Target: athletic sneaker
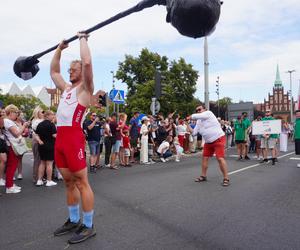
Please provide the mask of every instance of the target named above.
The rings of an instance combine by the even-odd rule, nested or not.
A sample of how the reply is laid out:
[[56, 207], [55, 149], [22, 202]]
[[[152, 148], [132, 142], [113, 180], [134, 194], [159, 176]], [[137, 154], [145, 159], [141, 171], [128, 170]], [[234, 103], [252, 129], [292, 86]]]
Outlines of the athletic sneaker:
[[54, 231], [54, 236], [60, 236], [76, 230], [80, 227], [81, 224], [80, 219], [77, 223], [71, 222], [69, 218], [68, 219], [63, 225], [63, 226], [60, 227]]
[[6, 193], [9, 194], [13, 193], [17, 193], [21, 192], [21, 189], [20, 189], [13, 187], [9, 187], [11, 188], [6, 188]]
[[176, 162], [180, 162], [180, 160], [176, 158], [175, 161]]
[[13, 186], [16, 190], [17, 189], [21, 190], [21, 187], [16, 185], [17, 184], [13, 184]]
[[246, 160], [250, 160], [250, 159], [247, 155], [243, 158]]
[[89, 228], [87, 227], [83, 224], [82, 223], [78, 229], [77, 229], [75, 233], [68, 241], [68, 243], [73, 244], [79, 243], [84, 241], [91, 237], [96, 235], [96, 230], [95, 230], [93, 225], [92, 228]]
[[51, 180], [52, 181], [48, 181], [47, 179], [46, 186], [49, 187], [57, 185], [57, 183]]
[[300, 168], [300, 163], [299, 164], [298, 162], [297, 167]]
[[243, 161], [243, 157], [241, 156], [239, 156], [237, 160], [238, 161]]
[[264, 159], [259, 162], [260, 163], [267, 163], [268, 161], [268, 159]]
[[23, 178], [22, 174], [20, 172], [17, 176], [18, 181], [19, 180], [22, 180]]
[[161, 158], [159, 159], [163, 162], [165, 162], [167, 161], [163, 158]]
[[1, 178], [0, 181], [0, 186], [5, 186], [6, 185], [6, 181], [5, 180]]
[[38, 180], [36, 183], [36, 186], [40, 186], [44, 185], [44, 182], [42, 180]]

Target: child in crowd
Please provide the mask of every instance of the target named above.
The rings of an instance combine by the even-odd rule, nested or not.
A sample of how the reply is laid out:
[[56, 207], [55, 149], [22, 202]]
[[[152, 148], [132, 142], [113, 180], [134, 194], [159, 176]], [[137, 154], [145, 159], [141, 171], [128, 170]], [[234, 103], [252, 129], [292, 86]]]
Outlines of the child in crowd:
[[174, 146], [176, 150], [176, 156], [175, 160], [176, 162], [180, 162], [180, 158], [181, 158], [183, 152], [183, 148], [180, 144], [178, 138], [179, 137], [174, 137], [173, 142]]
[[130, 140], [129, 135], [129, 131], [127, 130], [123, 130], [124, 137], [123, 138], [124, 157], [124, 161], [125, 167], [130, 167], [133, 165], [129, 164], [130, 153], [132, 149], [131, 148]]
[[157, 150], [157, 153], [160, 158], [160, 159], [162, 162], [166, 162], [168, 160], [166, 160], [167, 158], [172, 156], [172, 152], [170, 150], [170, 144], [172, 141], [172, 136], [167, 136], [166, 140], [163, 141], [160, 145]]

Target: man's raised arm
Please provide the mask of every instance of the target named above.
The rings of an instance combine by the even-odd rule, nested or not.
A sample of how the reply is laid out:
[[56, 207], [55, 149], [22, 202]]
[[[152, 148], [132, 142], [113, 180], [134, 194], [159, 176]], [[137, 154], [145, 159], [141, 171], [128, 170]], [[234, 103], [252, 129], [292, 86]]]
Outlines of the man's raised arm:
[[82, 68], [83, 84], [83, 88], [84, 88], [91, 94], [93, 94], [94, 90], [93, 78], [92, 63], [90, 50], [87, 43], [88, 35], [84, 33], [78, 33], [78, 37], [80, 41], [80, 55], [82, 63]]
[[57, 88], [63, 91], [65, 90], [67, 84], [64, 80], [60, 72], [60, 64], [61, 54], [62, 50], [68, 47], [68, 44], [66, 44], [62, 41], [57, 48], [52, 59], [50, 67], [50, 73], [51, 77]]

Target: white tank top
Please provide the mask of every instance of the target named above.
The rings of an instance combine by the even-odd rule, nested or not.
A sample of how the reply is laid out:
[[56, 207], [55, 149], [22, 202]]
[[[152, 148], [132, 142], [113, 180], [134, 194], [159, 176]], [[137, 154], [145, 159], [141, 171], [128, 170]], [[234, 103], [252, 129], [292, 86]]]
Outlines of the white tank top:
[[60, 100], [57, 112], [57, 127], [62, 126], [81, 127], [82, 129], [82, 124], [84, 119], [86, 108], [80, 104], [79, 104], [77, 96], [77, 87], [73, 88], [67, 88], [63, 93]]

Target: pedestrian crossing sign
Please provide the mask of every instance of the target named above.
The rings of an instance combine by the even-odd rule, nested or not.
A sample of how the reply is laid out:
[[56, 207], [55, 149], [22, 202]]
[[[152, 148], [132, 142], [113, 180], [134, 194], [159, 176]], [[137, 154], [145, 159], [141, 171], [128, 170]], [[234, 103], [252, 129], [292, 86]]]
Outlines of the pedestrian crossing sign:
[[114, 89], [112, 90], [111, 90], [109, 95], [111, 100], [113, 100], [111, 101], [117, 104], [124, 104], [125, 102], [125, 94], [124, 90], [120, 90]]

